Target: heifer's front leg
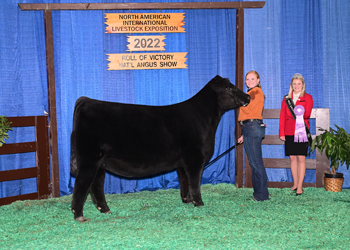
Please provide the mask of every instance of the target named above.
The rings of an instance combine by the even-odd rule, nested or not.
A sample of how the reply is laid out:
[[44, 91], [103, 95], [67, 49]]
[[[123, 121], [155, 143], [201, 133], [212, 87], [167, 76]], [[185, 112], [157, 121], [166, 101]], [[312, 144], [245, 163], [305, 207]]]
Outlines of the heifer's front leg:
[[83, 215], [83, 207], [91, 185], [95, 177], [96, 173], [96, 172], [95, 168], [88, 168], [84, 169], [79, 170], [76, 178], [73, 192], [73, 196], [71, 206], [72, 211], [74, 215], [75, 220], [83, 222], [87, 220], [86, 219]]
[[102, 213], [111, 213], [109, 208], [106, 202], [104, 190], [104, 186], [105, 176], [106, 170], [101, 168], [98, 171], [92, 184], [90, 190], [91, 197], [93, 202], [98, 210]]
[[184, 169], [182, 168], [176, 168], [177, 172], [180, 186], [180, 192], [181, 198], [183, 203], [192, 203], [192, 200], [189, 191], [189, 185], [187, 175]]
[[188, 177], [189, 187], [189, 191], [191, 198], [191, 199], [195, 206], [203, 206], [204, 204], [202, 200], [201, 195], [200, 186], [203, 169], [203, 166], [197, 169], [195, 168], [190, 169], [188, 168], [185, 170]]

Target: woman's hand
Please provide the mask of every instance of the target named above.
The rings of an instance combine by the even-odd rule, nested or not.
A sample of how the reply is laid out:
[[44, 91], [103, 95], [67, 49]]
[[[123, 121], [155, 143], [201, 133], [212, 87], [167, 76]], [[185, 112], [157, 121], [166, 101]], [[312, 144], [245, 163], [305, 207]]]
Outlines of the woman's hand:
[[241, 136], [238, 140], [239, 145], [240, 144], [243, 143], [243, 136]]
[[280, 136], [282, 137], [278, 137], [283, 141], [285, 141], [285, 136]]

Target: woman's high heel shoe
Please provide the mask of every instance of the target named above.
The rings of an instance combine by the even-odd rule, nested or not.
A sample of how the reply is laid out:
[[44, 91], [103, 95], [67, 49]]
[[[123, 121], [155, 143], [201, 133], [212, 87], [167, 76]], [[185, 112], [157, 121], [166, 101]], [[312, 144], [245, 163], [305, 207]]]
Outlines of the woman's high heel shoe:
[[291, 191], [297, 191], [297, 188], [293, 189], [289, 190]]

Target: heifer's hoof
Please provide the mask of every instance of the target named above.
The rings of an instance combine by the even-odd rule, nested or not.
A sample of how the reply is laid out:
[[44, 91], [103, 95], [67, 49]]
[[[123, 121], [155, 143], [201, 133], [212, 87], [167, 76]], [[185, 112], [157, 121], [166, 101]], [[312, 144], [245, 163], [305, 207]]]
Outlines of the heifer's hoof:
[[196, 208], [197, 207], [204, 206], [204, 205], [203, 201], [198, 201], [200, 202], [193, 201], [193, 202]]
[[106, 213], [111, 213], [110, 209], [107, 207], [108, 208], [104, 208], [102, 209], [101, 207], [97, 207], [98, 210], [102, 213], [108, 214]]
[[88, 220], [83, 216], [81, 216], [74, 219], [77, 221], [81, 222], [85, 222]]
[[182, 198], [182, 202], [186, 204], [191, 204], [192, 202], [192, 200], [187, 198]]

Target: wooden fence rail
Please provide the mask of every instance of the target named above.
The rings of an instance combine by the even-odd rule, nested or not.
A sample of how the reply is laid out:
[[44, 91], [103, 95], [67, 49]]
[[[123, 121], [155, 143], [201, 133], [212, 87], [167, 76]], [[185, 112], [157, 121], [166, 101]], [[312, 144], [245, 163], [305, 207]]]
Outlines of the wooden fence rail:
[[0, 182], [24, 179], [29, 178], [37, 178], [37, 192], [1, 198], [0, 199], [0, 205], [4, 205], [9, 204], [17, 200], [38, 199], [44, 199], [49, 197], [51, 193], [50, 176], [49, 140], [48, 133], [48, 120], [47, 116], [28, 116], [24, 117], [7, 117], [8, 121], [11, 122], [11, 127], [24, 127], [35, 126], [35, 142], [28, 142], [5, 144], [0, 148], [0, 155], [32, 152], [36, 152], [36, 166], [27, 168], [9, 170], [5, 171], [0, 171]]

